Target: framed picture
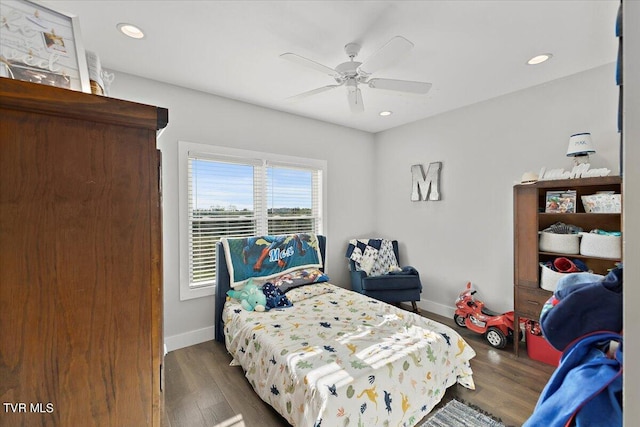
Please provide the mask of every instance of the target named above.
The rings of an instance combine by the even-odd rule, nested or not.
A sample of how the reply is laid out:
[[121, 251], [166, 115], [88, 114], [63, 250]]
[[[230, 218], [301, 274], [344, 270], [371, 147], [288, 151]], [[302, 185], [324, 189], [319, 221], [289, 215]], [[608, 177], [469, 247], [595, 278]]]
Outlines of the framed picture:
[[27, 0], [1, 0], [0, 5], [0, 76], [20, 80], [38, 83], [90, 93], [90, 85], [84, 48], [80, 36], [79, 22], [77, 17], [57, 11], [41, 3]]
[[545, 213], [576, 213], [576, 190], [567, 190], [565, 191], [548, 191], [546, 194], [546, 198]]

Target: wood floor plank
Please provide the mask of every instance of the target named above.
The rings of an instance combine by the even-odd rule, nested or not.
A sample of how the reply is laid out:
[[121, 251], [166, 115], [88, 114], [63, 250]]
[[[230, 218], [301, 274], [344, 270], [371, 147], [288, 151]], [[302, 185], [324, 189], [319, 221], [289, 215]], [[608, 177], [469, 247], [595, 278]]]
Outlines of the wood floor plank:
[[[285, 427], [290, 425], [267, 404], [261, 400], [253, 390], [239, 366], [228, 366], [232, 359], [223, 345], [214, 341], [210, 341], [171, 352], [165, 358], [165, 413], [163, 417], [163, 427], [212, 427], [240, 413], [246, 426]], [[520, 426], [530, 416], [540, 393], [553, 372], [553, 367], [528, 358], [524, 348], [517, 359], [509, 346], [501, 350], [492, 348], [482, 336], [456, 326], [453, 320], [423, 311], [422, 315], [452, 327], [472, 346], [478, 355], [471, 361], [476, 390], [469, 390], [457, 384], [448, 389], [441, 405], [453, 398], [465, 401], [501, 418], [505, 425]]]
[[[211, 370], [212, 375], [220, 375], [217, 379], [223, 389], [228, 402], [233, 409], [238, 413], [242, 413], [245, 424], [249, 426], [257, 425], [266, 426], [288, 426], [289, 424], [273, 409], [259, 398], [245, 377], [241, 366], [228, 366], [232, 359], [222, 344], [215, 343], [215, 349], [214, 356], [218, 364], [212, 365]], [[220, 374], [220, 366], [225, 366], [226, 368], [222, 374]], [[250, 395], [253, 399], [246, 399]]]
[[165, 357], [165, 380], [164, 405], [166, 416], [162, 418], [167, 420], [169, 424], [162, 427], [181, 426], [203, 426], [205, 422], [195, 401], [198, 391], [187, 379], [189, 371], [194, 368], [181, 362], [182, 356], [190, 350], [187, 348], [179, 351], [169, 353]]

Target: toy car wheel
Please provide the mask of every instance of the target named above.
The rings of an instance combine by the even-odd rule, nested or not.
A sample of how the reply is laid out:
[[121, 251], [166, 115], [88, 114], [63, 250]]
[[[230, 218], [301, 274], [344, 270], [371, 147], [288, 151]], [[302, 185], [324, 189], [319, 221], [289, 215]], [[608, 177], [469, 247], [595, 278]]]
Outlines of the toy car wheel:
[[486, 338], [490, 345], [494, 347], [499, 349], [504, 348], [507, 342], [507, 339], [502, 331], [498, 328], [494, 327], [490, 327], [486, 334]]
[[463, 317], [456, 314], [454, 314], [454, 320], [457, 325], [461, 327], [466, 328], [466, 317]]

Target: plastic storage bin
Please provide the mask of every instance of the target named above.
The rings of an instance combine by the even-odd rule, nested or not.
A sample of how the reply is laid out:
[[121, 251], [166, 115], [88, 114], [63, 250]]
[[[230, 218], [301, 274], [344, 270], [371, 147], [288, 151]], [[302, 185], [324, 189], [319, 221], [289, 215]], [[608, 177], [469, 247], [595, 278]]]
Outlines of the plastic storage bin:
[[526, 323], [526, 339], [527, 351], [529, 358], [557, 367], [559, 364], [562, 353], [551, 346], [541, 334], [538, 322], [528, 320]]

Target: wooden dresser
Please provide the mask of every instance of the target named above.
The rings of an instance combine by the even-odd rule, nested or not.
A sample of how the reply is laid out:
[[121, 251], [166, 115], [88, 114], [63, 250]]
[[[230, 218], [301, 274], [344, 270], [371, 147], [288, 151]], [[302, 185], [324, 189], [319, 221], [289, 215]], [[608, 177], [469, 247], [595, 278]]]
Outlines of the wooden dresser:
[[[541, 309], [552, 293], [540, 287], [540, 262], [545, 262], [560, 257], [576, 258], [581, 260], [596, 274], [606, 274], [608, 269], [613, 268], [618, 260], [580, 255], [570, 255], [539, 251], [538, 232], [558, 222], [579, 226], [586, 232], [597, 228], [612, 231], [622, 231], [621, 214], [585, 213], [581, 200], [581, 195], [589, 195], [602, 191], [612, 191], [621, 194], [622, 178], [617, 176], [606, 177], [542, 181], [532, 184], [523, 184], [514, 186], [514, 294], [515, 325], [521, 317], [539, 321]], [[545, 213], [546, 196], [548, 191], [563, 191], [572, 189], [577, 191], [576, 213]], [[514, 350], [517, 356], [520, 348], [518, 341], [514, 340]]]
[[168, 114], [165, 109], [0, 77], [0, 402], [0, 426], [160, 426], [162, 398], [161, 383], [163, 357], [160, 157], [156, 145], [156, 131], [167, 124]]

